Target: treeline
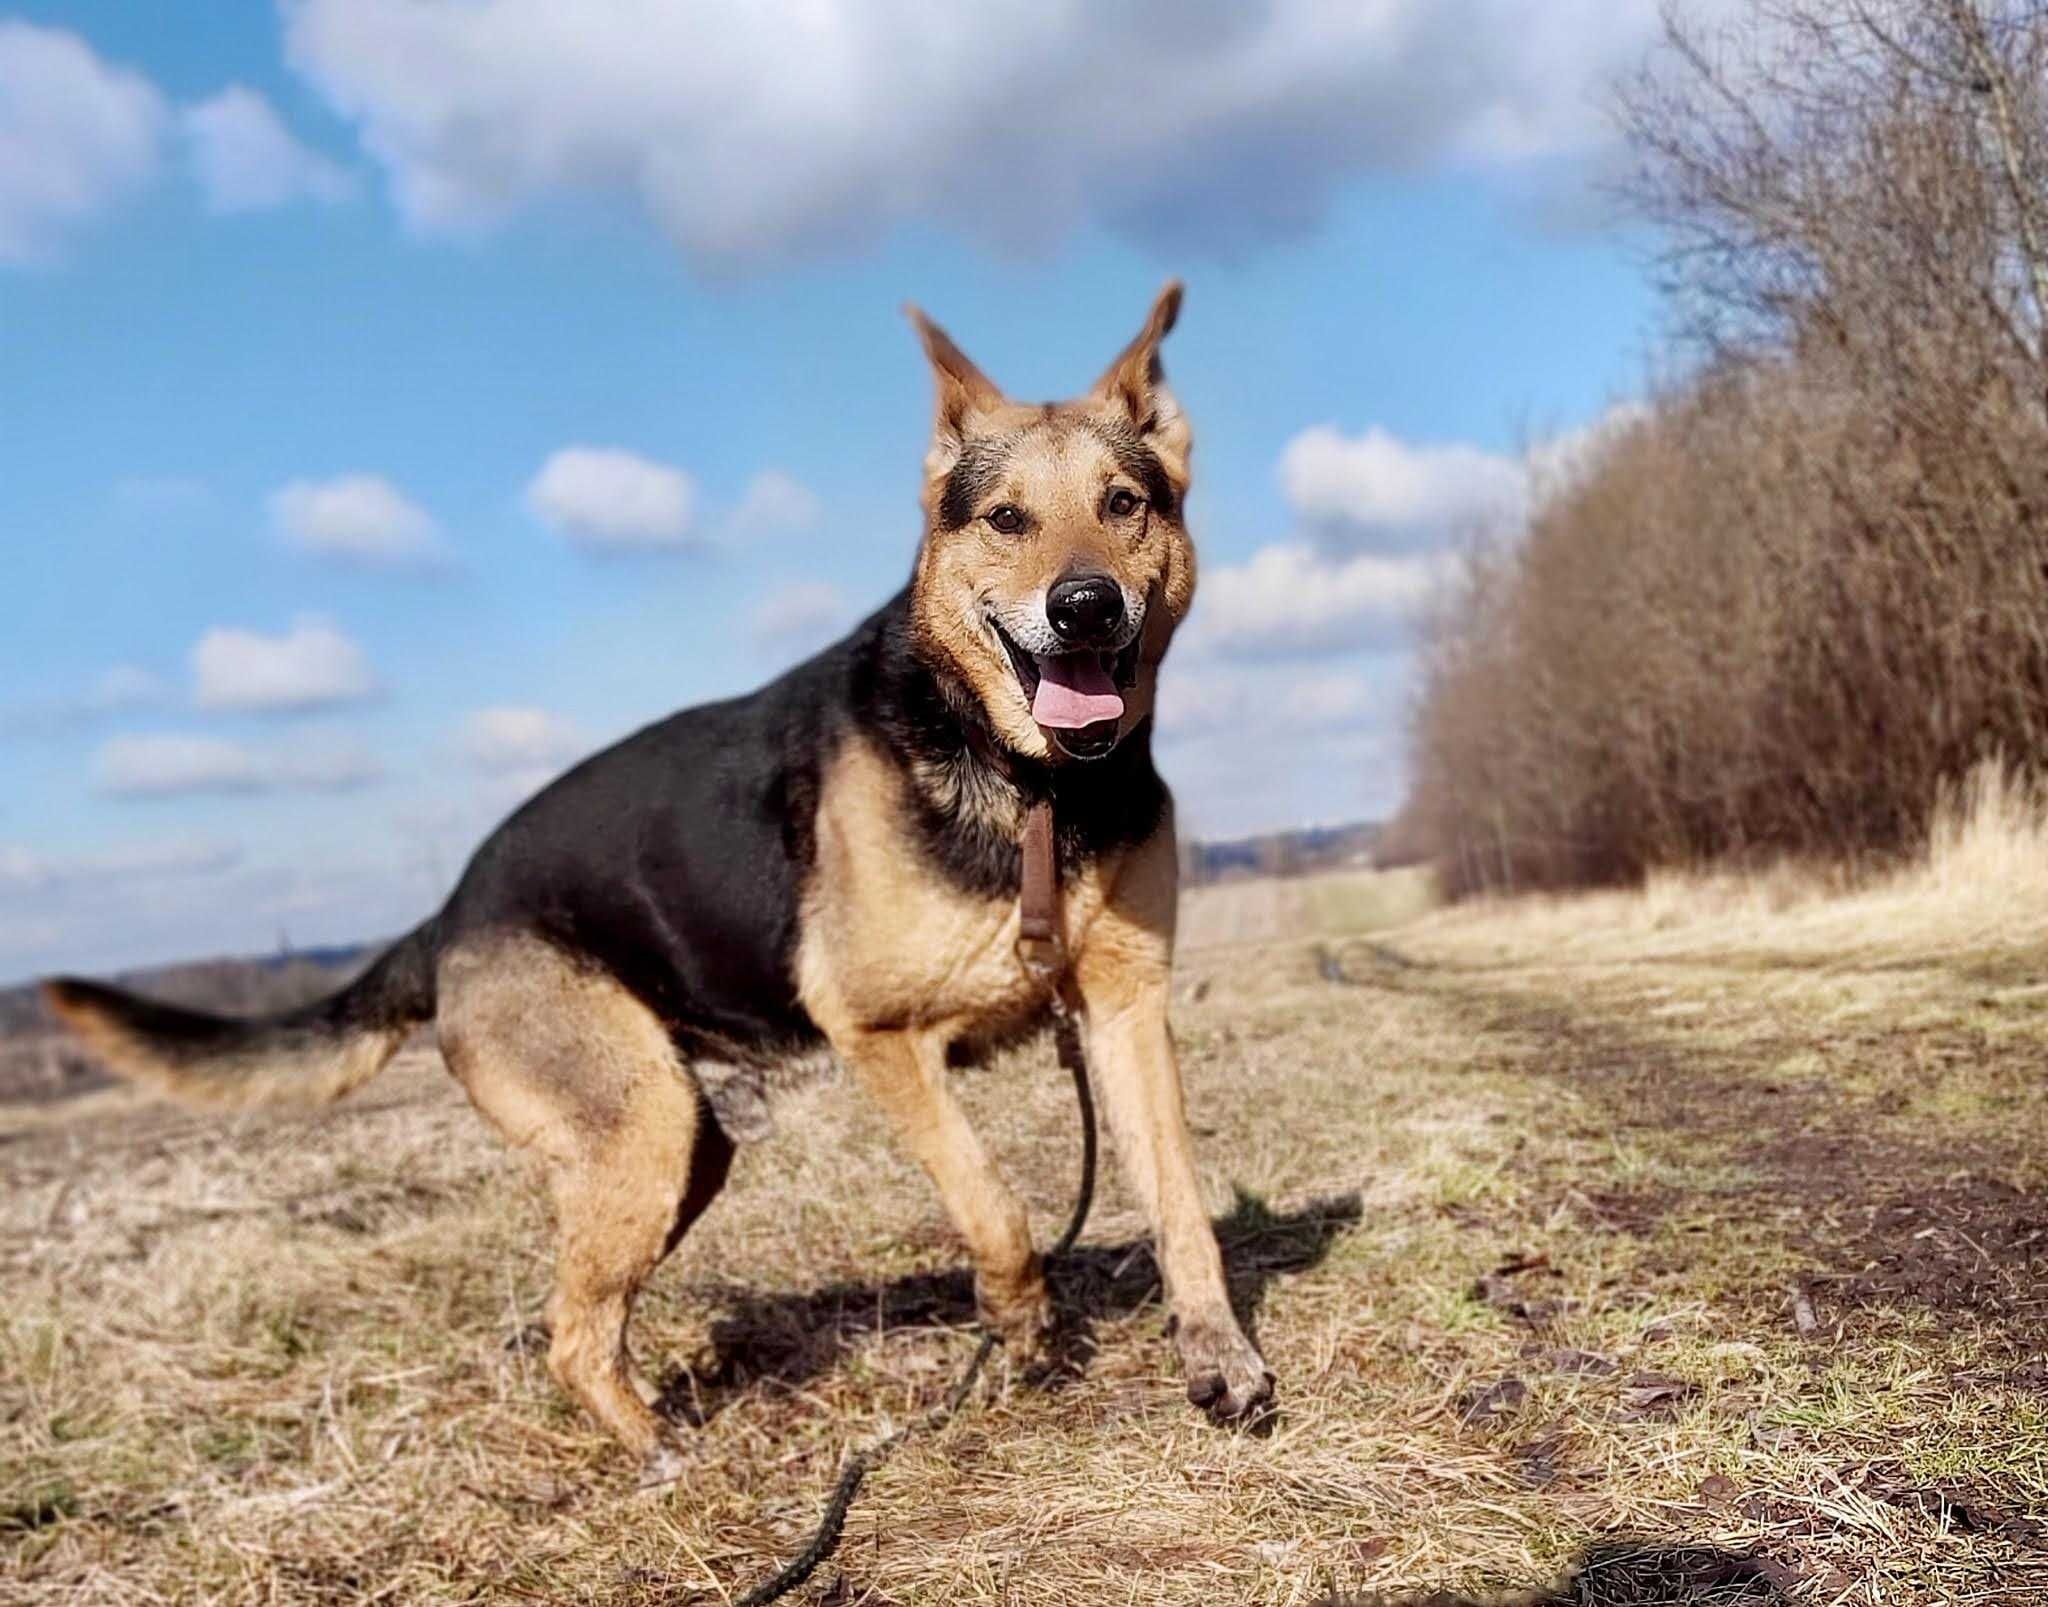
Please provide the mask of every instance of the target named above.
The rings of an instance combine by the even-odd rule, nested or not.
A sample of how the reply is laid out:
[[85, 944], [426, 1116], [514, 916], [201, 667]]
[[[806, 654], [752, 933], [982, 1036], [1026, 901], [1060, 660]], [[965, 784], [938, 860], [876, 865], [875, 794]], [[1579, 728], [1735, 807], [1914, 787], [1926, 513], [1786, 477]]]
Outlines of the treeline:
[[1438, 860], [1453, 891], [1630, 880], [1652, 866], [1747, 854], [1877, 855], [1911, 848], [1924, 837], [1937, 796], [1990, 757], [2037, 773], [2048, 748], [2048, 224], [2048, 28], [2033, 7], [1971, 0], [1761, 0], [1744, 23], [1709, 35], [1672, 16], [1665, 50], [1623, 97], [1622, 118], [1637, 165], [1624, 195], [1663, 243], [1668, 296], [1692, 375], [1609, 435], [1567, 481], [1547, 488], [1525, 533], [1476, 551], [1433, 624], [1413, 727], [1414, 788], [1395, 837]]
[[1238, 839], [1182, 842], [1180, 853], [1183, 886], [1196, 886], [1237, 878], [1303, 875], [1372, 863], [1382, 828], [1377, 823], [1360, 822], [1341, 825], [1272, 832]]

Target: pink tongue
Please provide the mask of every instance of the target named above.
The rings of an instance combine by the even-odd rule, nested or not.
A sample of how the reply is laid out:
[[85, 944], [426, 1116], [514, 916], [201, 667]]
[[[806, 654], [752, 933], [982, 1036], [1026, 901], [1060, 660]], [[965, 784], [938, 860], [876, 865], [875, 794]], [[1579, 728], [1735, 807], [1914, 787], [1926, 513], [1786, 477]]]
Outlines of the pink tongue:
[[1103, 668], [1097, 654], [1087, 652], [1036, 658], [1041, 677], [1032, 705], [1032, 714], [1038, 725], [1058, 729], [1077, 729], [1122, 716], [1125, 706], [1110, 674]]

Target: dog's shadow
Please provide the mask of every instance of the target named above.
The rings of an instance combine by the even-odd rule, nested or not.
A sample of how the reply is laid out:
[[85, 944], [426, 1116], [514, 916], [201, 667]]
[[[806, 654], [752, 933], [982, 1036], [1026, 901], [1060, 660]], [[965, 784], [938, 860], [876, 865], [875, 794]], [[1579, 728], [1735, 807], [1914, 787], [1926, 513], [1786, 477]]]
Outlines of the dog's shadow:
[[1449, 1593], [1389, 1596], [1330, 1595], [1318, 1600], [1312, 1607], [1790, 1607], [1798, 1579], [1791, 1569], [1767, 1556], [1740, 1553], [1705, 1544], [1617, 1535], [1589, 1544], [1564, 1581], [1555, 1587], [1475, 1597]]
[[[710, 1331], [710, 1360], [667, 1380], [660, 1405], [677, 1419], [702, 1425], [747, 1390], [763, 1385], [796, 1388], [836, 1366], [856, 1340], [903, 1328], [970, 1327], [976, 1319], [971, 1269], [963, 1266], [881, 1282], [832, 1284], [811, 1292], [764, 1294], [731, 1285], [702, 1291], [725, 1308]], [[1312, 1269], [1362, 1216], [1362, 1202], [1356, 1192], [1314, 1201], [1291, 1212], [1276, 1212], [1258, 1197], [1239, 1188], [1231, 1211], [1214, 1222], [1239, 1316], [1251, 1329], [1274, 1279]], [[1048, 1269], [1061, 1326], [1051, 1381], [1086, 1371], [1097, 1323], [1129, 1317], [1157, 1299], [1162, 1286], [1149, 1238], [1106, 1244], [1082, 1244]]]

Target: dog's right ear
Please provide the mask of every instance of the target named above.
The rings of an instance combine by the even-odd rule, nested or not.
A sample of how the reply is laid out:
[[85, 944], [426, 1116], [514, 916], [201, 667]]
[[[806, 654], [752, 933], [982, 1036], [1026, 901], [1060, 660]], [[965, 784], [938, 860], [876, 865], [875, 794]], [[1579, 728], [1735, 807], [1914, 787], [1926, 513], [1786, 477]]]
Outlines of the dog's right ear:
[[918, 333], [933, 370], [937, 388], [934, 436], [925, 467], [933, 479], [946, 473], [957, 458], [977, 416], [993, 412], [1005, 402], [1002, 392], [961, 350], [948, 334], [912, 303], [904, 309]]
[[1187, 419], [1165, 381], [1159, 353], [1160, 344], [1176, 323], [1184, 293], [1179, 280], [1170, 280], [1159, 293], [1139, 334], [1128, 344], [1098, 382], [1091, 395], [1125, 413], [1148, 443], [1171, 459], [1175, 472], [1184, 476], [1191, 440]]

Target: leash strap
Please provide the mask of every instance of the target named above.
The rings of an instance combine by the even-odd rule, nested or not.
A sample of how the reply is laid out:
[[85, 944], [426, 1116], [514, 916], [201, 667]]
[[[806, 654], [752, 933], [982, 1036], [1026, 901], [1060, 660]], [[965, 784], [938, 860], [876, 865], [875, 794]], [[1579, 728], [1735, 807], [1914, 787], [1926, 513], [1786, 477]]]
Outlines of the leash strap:
[[1028, 807], [1021, 837], [1021, 879], [1016, 954], [1025, 972], [1037, 982], [1056, 981], [1065, 968], [1065, 946], [1060, 926], [1059, 883], [1052, 804], [1044, 799]]

